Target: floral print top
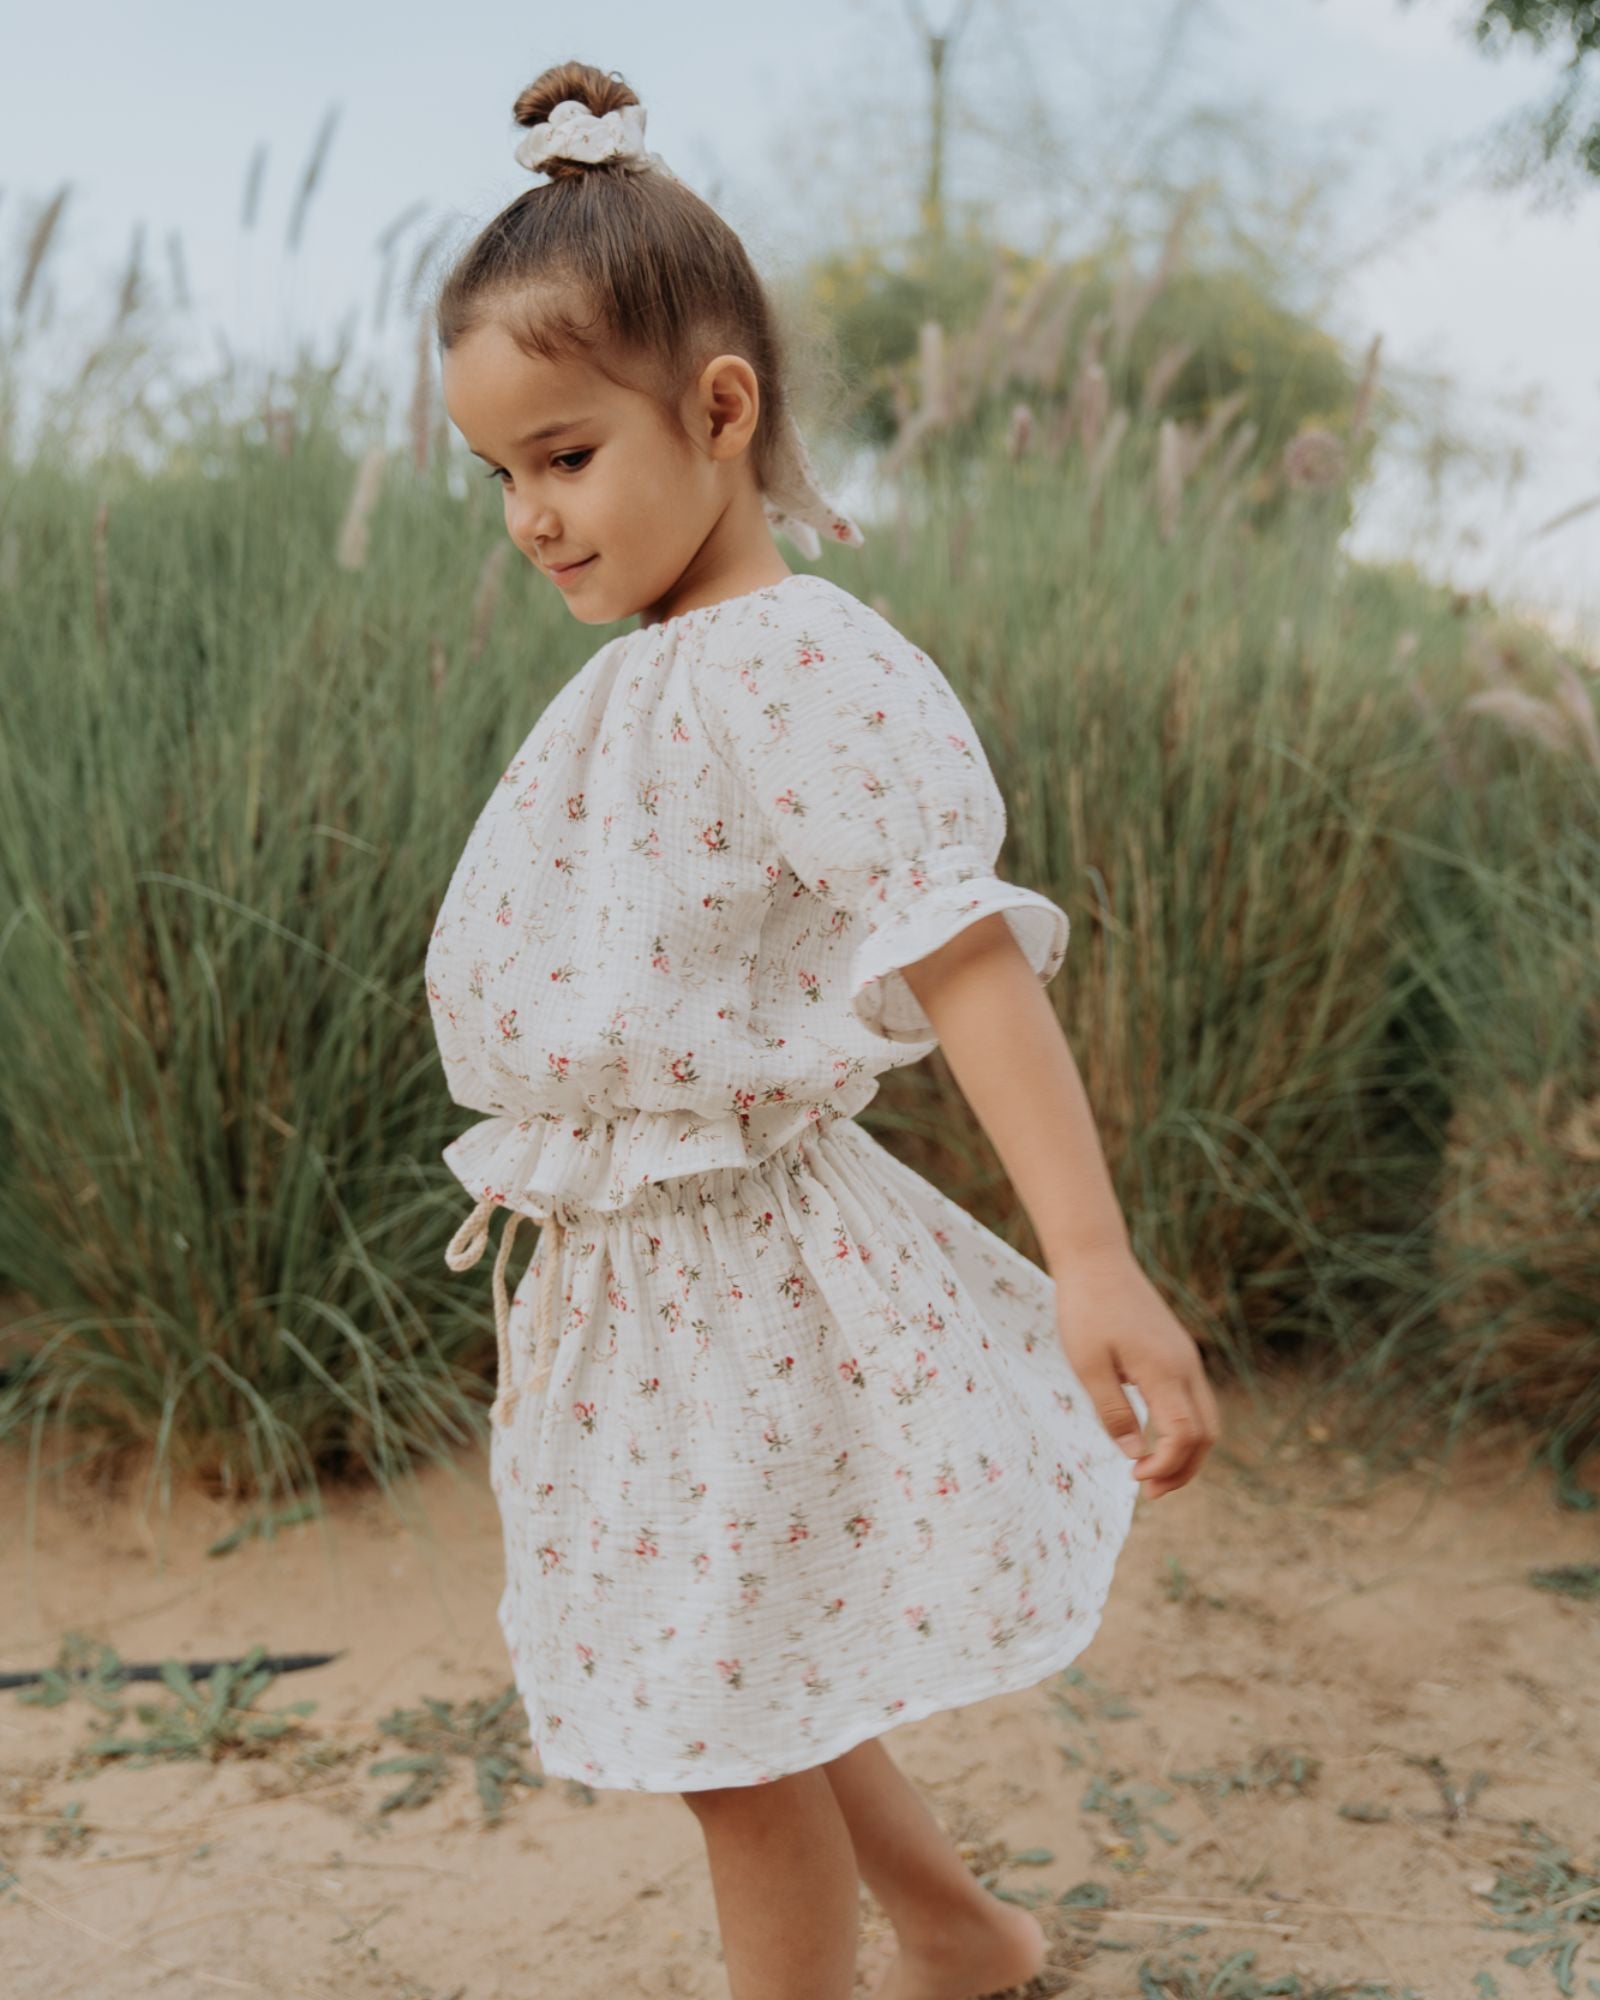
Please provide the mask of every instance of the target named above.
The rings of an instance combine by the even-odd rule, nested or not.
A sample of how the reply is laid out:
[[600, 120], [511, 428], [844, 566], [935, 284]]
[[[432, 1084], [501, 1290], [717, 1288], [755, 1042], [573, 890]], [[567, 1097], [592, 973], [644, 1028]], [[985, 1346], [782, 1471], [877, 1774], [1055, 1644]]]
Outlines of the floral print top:
[[939, 667], [879, 612], [821, 574], [799, 571], [758, 590], [630, 631], [604, 644], [552, 698], [494, 788], [455, 867], [426, 952], [426, 992], [451, 1097], [483, 1116], [443, 1153], [466, 1189], [534, 1215], [554, 1200], [621, 1209], [639, 1189], [671, 1176], [762, 1161], [810, 1123], [860, 1110], [887, 1069], [922, 1058], [938, 1040], [901, 972], [982, 915], [1001, 910], [1041, 982], [1061, 967], [1070, 925], [1056, 902], [995, 874], [1006, 810], [973, 723]]

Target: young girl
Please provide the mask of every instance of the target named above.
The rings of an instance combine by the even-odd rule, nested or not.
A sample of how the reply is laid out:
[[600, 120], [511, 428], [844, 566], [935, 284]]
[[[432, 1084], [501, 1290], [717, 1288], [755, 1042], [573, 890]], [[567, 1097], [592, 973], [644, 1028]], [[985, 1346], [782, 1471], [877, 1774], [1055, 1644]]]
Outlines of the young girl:
[[[546, 176], [485, 228], [449, 275], [436, 308], [449, 416], [502, 489], [508, 535], [583, 624], [641, 621], [601, 646], [540, 714], [480, 816], [454, 872], [427, 951], [427, 995], [453, 1100], [484, 1115], [444, 1155], [477, 1204], [446, 1253], [454, 1270], [478, 1261], [495, 1208], [507, 1208], [493, 1282], [500, 1358], [490, 1457], [508, 1569], [499, 1615], [543, 1770], [601, 1787], [680, 1792], [703, 1826], [733, 2000], [843, 2000], [852, 1991], [859, 1870], [898, 1934], [885, 2000], [955, 2000], [1027, 1981], [1045, 1957], [1038, 1921], [981, 1888], [878, 1738], [894, 1725], [1041, 1681], [1073, 1661], [1095, 1633], [1137, 1494], [1183, 1486], [1219, 1432], [1198, 1352], [1134, 1260], [1073, 1061], [1044, 988], [1064, 960], [1069, 920], [1052, 900], [995, 874], [1006, 812], [971, 719], [931, 658], [840, 584], [783, 563], [775, 528], [810, 554], [863, 536], [819, 494], [785, 398], [783, 357], [766, 296], [736, 235], [643, 145], [645, 110], [617, 78], [572, 62], [545, 73], [516, 102], [520, 163]], [[1048, 1275], [880, 1146], [855, 1119], [887, 1071], [939, 1045], [1035, 1223]], [[504, 1266], [521, 1217], [544, 1225], [509, 1306]]]

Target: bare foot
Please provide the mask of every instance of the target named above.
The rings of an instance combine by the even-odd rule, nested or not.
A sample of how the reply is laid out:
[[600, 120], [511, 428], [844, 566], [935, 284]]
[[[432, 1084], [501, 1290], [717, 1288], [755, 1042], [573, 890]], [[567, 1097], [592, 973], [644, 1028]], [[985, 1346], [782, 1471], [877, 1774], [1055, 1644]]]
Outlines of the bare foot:
[[1047, 1956], [1047, 1940], [1039, 1921], [1025, 1909], [996, 1900], [993, 1918], [938, 1950], [922, 1954], [903, 1948], [893, 1954], [881, 1983], [871, 1990], [871, 2000], [975, 2000], [1028, 1982], [1042, 1970]]

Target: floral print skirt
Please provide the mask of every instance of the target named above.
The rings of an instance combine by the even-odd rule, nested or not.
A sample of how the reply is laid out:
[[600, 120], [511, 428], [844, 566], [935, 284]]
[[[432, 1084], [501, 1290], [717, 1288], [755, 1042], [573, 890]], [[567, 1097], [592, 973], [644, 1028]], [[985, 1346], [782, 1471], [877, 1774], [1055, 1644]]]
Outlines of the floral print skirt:
[[542, 1230], [510, 1306], [513, 1381], [530, 1372], [540, 1279], [558, 1303], [550, 1379], [491, 1430], [490, 1475], [503, 1526], [506, 1578], [497, 1612], [542, 1770], [602, 1788], [672, 1791], [762, 1783], [825, 1761], [901, 1722], [1033, 1685], [1069, 1664], [1093, 1638], [1139, 1490], [1130, 1462], [1107, 1435], [1058, 1342], [1054, 1281], [845, 1116], [828, 1116], [759, 1163], [651, 1182], [620, 1211], [559, 1204], [560, 1231]]

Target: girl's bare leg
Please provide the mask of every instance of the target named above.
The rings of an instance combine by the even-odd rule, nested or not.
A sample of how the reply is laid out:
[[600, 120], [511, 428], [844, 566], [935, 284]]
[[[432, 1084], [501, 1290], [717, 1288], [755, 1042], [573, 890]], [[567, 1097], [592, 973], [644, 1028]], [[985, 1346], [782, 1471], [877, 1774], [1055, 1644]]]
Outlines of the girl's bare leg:
[[1025, 1983], [1043, 1968], [1048, 1945], [1038, 1920], [1019, 1906], [995, 1898], [977, 1881], [911, 1782], [901, 1772], [880, 1740], [872, 1739], [822, 1766], [849, 1830], [859, 1873], [893, 1925], [899, 1949], [874, 2000], [964, 2000]]
[[705, 1837], [732, 2000], [850, 2000], [854, 1979], [859, 1910], [857, 1871], [849, 1833], [825, 1771], [817, 1767], [757, 1786], [709, 1789], [680, 1794], [699, 1820]]

